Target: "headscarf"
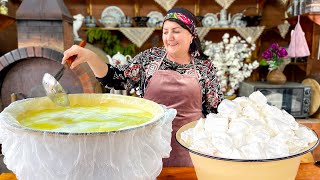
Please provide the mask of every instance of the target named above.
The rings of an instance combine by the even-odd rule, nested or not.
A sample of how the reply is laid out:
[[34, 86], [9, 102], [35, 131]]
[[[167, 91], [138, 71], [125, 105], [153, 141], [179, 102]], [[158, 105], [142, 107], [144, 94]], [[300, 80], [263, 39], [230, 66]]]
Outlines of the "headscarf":
[[178, 8], [173, 8], [167, 12], [167, 14], [164, 18], [163, 24], [166, 20], [168, 20], [173, 21], [177, 23], [182, 27], [185, 29], [186, 29], [192, 34], [193, 38], [192, 42], [190, 45], [189, 51], [193, 57], [197, 57], [202, 59], [206, 59], [209, 58], [205, 55], [204, 55], [201, 47], [201, 43], [197, 33], [196, 22], [197, 24], [197, 18], [191, 12], [186, 9], [177, 7]]
[[193, 37], [196, 37], [197, 35], [196, 20], [191, 12], [188, 11], [182, 8], [174, 8], [168, 11], [166, 16], [164, 17], [164, 21], [168, 20], [169, 19], [174, 19], [179, 21], [184, 24], [187, 28], [186, 29], [191, 33]]

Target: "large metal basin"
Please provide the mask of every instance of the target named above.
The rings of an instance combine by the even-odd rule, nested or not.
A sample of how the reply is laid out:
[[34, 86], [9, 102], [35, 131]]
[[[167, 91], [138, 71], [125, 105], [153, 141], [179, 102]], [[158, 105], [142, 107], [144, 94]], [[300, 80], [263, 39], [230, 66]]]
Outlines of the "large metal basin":
[[170, 144], [172, 128], [172, 121], [176, 114], [176, 110], [166, 108], [166, 107], [145, 99], [127, 96], [107, 94], [74, 94], [69, 95], [71, 106], [79, 105], [88, 106], [108, 106], [116, 103], [143, 109], [153, 114], [153, 118], [149, 121], [140, 125], [107, 132], [58, 132], [32, 129], [23, 126], [15, 119], [19, 114], [24, 113], [30, 110], [38, 109], [57, 108], [47, 97], [30, 99], [14, 102], [1, 112], [0, 117], [0, 140], [2, 144], [2, 151], [4, 155], [4, 161], [8, 168], [14, 172], [19, 180], [34, 179], [50, 179], [54, 180], [61, 179], [69, 180], [112, 179], [154, 179], [160, 174], [162, 167], [162, 157], [168, 157], [171, 150]]

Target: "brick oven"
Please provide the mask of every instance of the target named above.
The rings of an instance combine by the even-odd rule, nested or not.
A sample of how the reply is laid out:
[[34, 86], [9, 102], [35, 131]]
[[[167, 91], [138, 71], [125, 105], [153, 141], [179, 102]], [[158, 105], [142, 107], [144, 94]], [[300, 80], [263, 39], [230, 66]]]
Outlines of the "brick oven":
[[[18, 100], [32, 97], [45, 96], [44, 91], [38, 91], [38, 88], [42, 88], [41, 83], [44, 73], [49, 73], [54, 75], [62, 68], [61, 61], [63, 55], [63, 51], [70, 47], [74, 44], [73, 38], [72, 27], [73, 18], [64, 4], [63, 0], [23, 0], [20, 6], [16, 13], [16, 18], [18, 38], [18, 48], [0, 57], [0, 111], [12, 102], [12, 97], [16, 97]], [[87, 64], [82, 64], [74, 70], [66, 69], [63, 76], [59, 81], [68, 93], [88, 93], [101, 92], [101, 88]]]

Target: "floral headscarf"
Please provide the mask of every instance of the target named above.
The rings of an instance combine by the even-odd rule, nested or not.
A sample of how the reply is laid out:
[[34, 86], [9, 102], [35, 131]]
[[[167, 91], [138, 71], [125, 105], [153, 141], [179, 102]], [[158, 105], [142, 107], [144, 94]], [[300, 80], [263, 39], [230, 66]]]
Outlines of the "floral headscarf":
[[197, 33], [196, 23], [197, 21], [196, 17], [189, 11], [186, 9], [176, 7], [178, 8], [173, 8], [167, 12], [167, 14], [164, 18], [163, 24], [166, 20], [171, 20], [176, 22], [189, 31], [192, 35], [194, 37], [192, 43], [191, 43], [189, 51], [193, 57], [200, 57], [201, 59], [205, 59], [209, 58], [205, 55], [203, 53], [201, 46], [200, 40]]
[[174, 19], [178, 20], [184, 24], [188, 29], [193, 36], [194, 37], [198, 36], [197, 35], [197, 29], [195, 25], [195, 22], [185, 14], [184, 14], [180, 12], [169, 12], [175, 9], [173, 9], [167, 12], [169, 13], [165, 16], [164, 21], [164, 22], [169, 19]]

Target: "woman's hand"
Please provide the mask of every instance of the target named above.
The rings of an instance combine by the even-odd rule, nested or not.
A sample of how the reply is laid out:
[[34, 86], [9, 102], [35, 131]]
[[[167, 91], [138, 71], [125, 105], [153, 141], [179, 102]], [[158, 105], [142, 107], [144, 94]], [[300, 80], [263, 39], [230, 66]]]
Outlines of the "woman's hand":
[[68, 49], [64, 52], [64, 56], [62, 60], [62, 64], [68, 63], [67, 62], [67, 60], [73, 56], [77, 56], [76, 57], [72, 63], [71, 61], [70, 69], [72, 69], [79, 65], [80, 64], [88, 61], [88, 59], [98, 58], [93, 56], [95, 56], [95, 54], [91, 51], [89, 50], [79, 46], [80, 45], [73, 45], [72, 47]]
[[107, 74], [108, 70], [108, 66], [107, 65], [100, 57], [90, 50], [79, 46], [77, 45], [73, 45], [72, 47], [68, 49], [64, 52], [64, 56], [61, 63], [64, 64], [65, 64], [70, 57], [75, 56], [76, 56], [75, 60], [71, 63], [70, 68], [71, 70], [80, 64], [87, 62], [90, 67], [94, 73], [96, 77], [103, 77]]

